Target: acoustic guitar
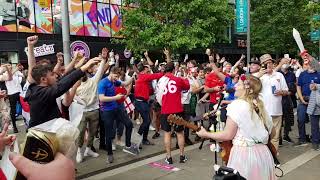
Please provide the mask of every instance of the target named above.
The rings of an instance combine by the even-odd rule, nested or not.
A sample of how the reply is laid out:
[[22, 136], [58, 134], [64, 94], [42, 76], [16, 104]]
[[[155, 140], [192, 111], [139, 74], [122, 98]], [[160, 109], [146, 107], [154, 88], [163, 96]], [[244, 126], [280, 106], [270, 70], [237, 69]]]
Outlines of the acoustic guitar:
[[[169, 123], [170, 124], [180, 125], [186, 127], [195, 131], [200, 131], [201, 128], [194, 124], [186, 121], [182, 118], [178, 116], [172, 114], [168, 116], [167, 120]], [[232, 141], [224, 141], [219, 143], [221, 148], [222, 148], [221, 154], [220, 154], [223, 161], [224, 161], [227, 165], [230, 154], [232, 146]]]
[[[176, 115], [172, 115], [172, 114], [168, 116], [167, 121], [171, 124], [180, 125], [186, 127], [195, 131], [200, 131], [201, 128], [194, 124], [186, 121], [182, 118]], [[224, 161], [227, 165], [231, 150], [231, 149], [233, 145], [231, 139], [230, 141], [226, 141], [219, 143], [222, 148], [221, 157], [223, 161]], [[275, 164], [280, 164], [277, 158], [277, 151], [273, 144], [271, 142], [271, 137], [269, 137], [269, 140], [267, 146], [269, 149], [274, 159]]]

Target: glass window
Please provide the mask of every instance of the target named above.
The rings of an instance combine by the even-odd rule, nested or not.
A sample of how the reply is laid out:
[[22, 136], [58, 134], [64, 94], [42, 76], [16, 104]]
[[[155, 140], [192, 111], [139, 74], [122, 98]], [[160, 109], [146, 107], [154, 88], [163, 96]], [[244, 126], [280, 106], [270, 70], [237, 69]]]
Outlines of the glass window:
[[2, 1], [0, 7], [0, 31], [11, 32], [15, 32], [17, 31], [16, 20], [16, 4], [14, 0], [4, 0], [6, 1]]
[[97, 13], [97, 4], [96, 2], [84, 1], [83, 2], [84, 20], [84, 26], [83, 28], [86, 36], [98, 36], [98, 30]]
[[99, 36], [102, 37], [111, 37], [111, 10], [109, 4], [98, 3], [98, 5], [97, 16], [98, 20]]
[[53, 24], [52, 13], [51, 4], [51, 0], [34, 0], [34, 4], [36, 17], [36, 32], [39, 33], [44, 33], [49, 34], [53, 33]]
[[122, 16], [120, 8], [120, 6], [116, 5], [112, 5], [111, 3], [110, 7], [111, 5], [111, 27], [112, 37], [120, 37], [116, 35], [117, 31], [118, 33], [122, 27]]
[[84, 36], [83, 19], [82, 2], [82, 0], [72, 0], [70, 1], [69, 2], [69, 13], [70, 29], [70, 33], [71, 35], [75, 35]]
[[33, 0], [16, 0], [16, 6], [17, 22], [18, 32], [28, 32], [32, 33], [35, 32], [34, 12], [34, 9]]

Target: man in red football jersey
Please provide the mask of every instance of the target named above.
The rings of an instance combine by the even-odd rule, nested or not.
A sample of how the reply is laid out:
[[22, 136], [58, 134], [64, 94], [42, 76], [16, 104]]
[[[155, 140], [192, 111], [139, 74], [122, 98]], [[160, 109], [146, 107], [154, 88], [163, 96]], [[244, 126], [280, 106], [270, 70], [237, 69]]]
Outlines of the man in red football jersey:
[[[168, 122], [167, 119], [170, 114], [176, 114], [181, 116], [183, 111], [183, 106], [181, 102], [181, 95], [183, 90], [189, 90], [190, 86], [189, 81], [186, 79], [174, 76], [173, 72], [175, 68], [173, 63], [169, 62], [165, 68], [165, 75], [161, 78], [167, 78], [167, 83], [163, 89], [162, 100], [162, 105], [160, 121], [161, 121], [161, 128], [165, 131], [164, 136], [164, 141], [165, 147], [167, 154], [165, 161], [168, 165], [173, 163], [171, 155], [171, 126]], [[184, 128], [183, 126], [174, 126], [174, 130], [175, 130], [177, 135], [180, 152], [180, 163], [184, 163], [188, 160], [184, 154], [184, 147], [185, 141], [183, 132]]]
[[136, 100], [135, 103], [136, 110], [139, 112], [143, 120], [143, 122], [140, 126], [138, 133], [139, 135], [143, 135], [142, 144], [145, 145], [154, 145], [153, 143], [148, 140], [148, 136], [149, 128], [151, 122], [150, 113], [149, 97], [151, 93], [150, 91], [151, 85], [152, 80], [156, 80], [161, 78], [163, 75], [163, 73], [157, 73], [151, 74], [150, 71], [150, 67], [141, 63], [137, 64], [137, 68], [139, 72], [137, 80], [135, 82], [135, 88], [134, 95]]

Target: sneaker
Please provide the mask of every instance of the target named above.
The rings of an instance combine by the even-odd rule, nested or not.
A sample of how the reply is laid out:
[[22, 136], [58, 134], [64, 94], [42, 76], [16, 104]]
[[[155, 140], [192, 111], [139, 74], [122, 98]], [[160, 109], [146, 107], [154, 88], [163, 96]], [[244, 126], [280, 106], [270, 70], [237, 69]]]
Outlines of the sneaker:
[[107, 159], [108, 163], [113, 163], [114, 160], [113, 155], [108, 155]]
[[284, 135], [283, 140], [289, 143], [293, 143], [293, 142], [289, 136], [285, 136]]
[[112, 151], [116, 151], [116, 146], [113, 142], [112, 145]]
[[78, 148], [78, 149], [76, 157], [76, 161], [77, 163], [81, 163], [83, 160], [83, 156], [81, 148]]
[[156, 132], [155, 133], [152, 137], [152, 139], [158, 139], [156, 138], [160, 137], [160, 133]]
[[121, 141], [116, 141], [116, 145], [121, 146], [119, 147], [124, 147], [125, 145], [125, 143]]
[[170, 158], [166, 157], [165, 160], [166, 163], [169, 164], [173, 164], [173, 162], [172, 157], [168, 157]]
[[154, 143], [149, 141], [150, 140], [143, 140], [142, 143], [144, 145], [156, 145]]
[[155, 131], [156, 130], [151, 124], [149, 127], [150, 132], [151, 131]]
[[128, 154], [134, 155], [138, 155], [139, 151], [137, 147], [137, 145], [136, 147], [133, 143], [130, 147], [125, 147], [123, 148], [123, 152], [130, 153]]
[[135, 121], [137, 125], [140, 125], [141, 124], [141, 120], [140, 119], [136, 119]]
[[94, 146], [92, 146], [90, 147], [93, 152], [97, 152]]
[[320, 149], [319, 148], [319, 144], [312, 144], [312, 148], [317, 151], [319, 151]]
[[297, 141], [299, 142], [294, 143], [294, 146], [297, 147], [303, 146], [307, 146], [307, 142]]
[[180, 161], [178, 162], [183, 163], [185, 163], [187, 161], [187, 157], [184, 155], [180, 155]]
[[92, 151], [90, 147], [86, 147], [86, 149], [84, 153], [84, 157], [90, 156], [95, 158], [99, 156], [99, 154], [95, 152]]

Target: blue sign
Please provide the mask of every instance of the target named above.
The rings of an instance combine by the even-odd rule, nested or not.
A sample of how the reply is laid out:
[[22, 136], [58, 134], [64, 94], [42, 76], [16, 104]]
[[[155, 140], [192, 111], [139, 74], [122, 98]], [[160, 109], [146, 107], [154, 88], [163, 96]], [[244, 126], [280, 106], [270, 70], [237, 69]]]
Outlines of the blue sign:
[[311, 41], [319, 41], [320, 39], [320, 30], [317, 30], [313, 31], [310, 33], [311, 39]]
[[239, 33], [245, 33], [247, 32], [248, 18], [247, 20], [248, 14], [248, 4], [247, 0], [236, 0], [236, 32]]

